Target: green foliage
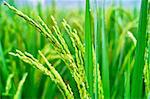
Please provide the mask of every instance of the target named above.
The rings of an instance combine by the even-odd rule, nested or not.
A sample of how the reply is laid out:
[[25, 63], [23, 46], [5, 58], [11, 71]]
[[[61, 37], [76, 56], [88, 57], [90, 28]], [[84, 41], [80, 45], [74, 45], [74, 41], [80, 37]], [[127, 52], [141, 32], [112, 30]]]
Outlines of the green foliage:
[[[106, 98], [119, 99], [125, 98], [126, 99], [133, 99], [137, 97], [146, 98], [150, 98], [150, 71], [149, 66], [150, 56], [149, 35], [150, 29], [149, 20], [149, 12], [146, 0], [142, 0], [141, 14], [135, 5], [133, 10], [124, 8], [121, 0], [120, 1], [120, 6], [115, 6], [115, 1], [113, 0], [111, 6], [105, 6], [105, 0], [102, 1], [102, 4], [95, 0], [92, 3], [90, 0], [86, 0], [85, 12], [81, 9], [76, 9], [66, 10], [57, 8], [56, 0], [53, 0], [52, 6], [43, 8], [39, 0], [37, 7], [34, 9], [29, 6], [19, 7], [18, 5], [19, 10], [5, 2], [3, 3], [8, 7], [0, 6], [0, 79], [0, 97], [5, 98], [38, 98], [45, 99], [49, 98], [53, 99], [57, 98], [80, 99], [102, 99]], [[136, 87], [143, 85], [144, 88]], [[14, 1], [13, 5], [17, 6]], [[143, 80], [145, 84], [142, 84]]]
[[[133, 69], [132, 83], [131, 88], [131, 98], [137, 98], [135, 97], [141, 98], [142, 96], [142, 89], [143, 85], [142, 87], [143, 83], [142, 78], [145, 61], [144, 63], [144, 56], [146, 44], [146, 36], [147, 22], [148, 18], [147, 20], [147, 15], [148, 11], [147, 13], [148, 5], [148, 0], [142, 0], [141, 7], [141, 9], [139, 21], [138, 31], [137, 38], [137, 44], [136, 48], [135, 63]], [[138, 88], [136, 87], [139, 86]]]
[[90, 94], [90, 97], [94, 98], [93, 95], [93, 60], [92, 56], [93, 58], [92, 51], [92, 37], [91, 22], [91, 13], [90, 4], [90, 0], [86, 0], [86, 4], [85, 19], [85, 65], [86, 77], [88, 84], [88, 90]]
[[6, 96], [8, 95], [9, 96], [10, 95], [9, 92], [12, 86], [12, 85], [11, 81], [14, 75], [12, 74], [11, 73], [8, 77], [5, 89], [5, 93], [2, 94]]
[[[76, 53], [76, 59], [74, 59], [70, 52], [68, 48], [68, 46], [65, 41], [65, 40], [61, 34], [60, 30], [58, 27], [56, 22], [52, 16], [52, 21], [53, 19], [54, 23], [53, 29], [56, 35], [56, 37], [39, 16], [38, 19], [39, 23], [36, 22], [32, 19], [26, 15], [22, 13], [22, 12], [11, 6], [7, 3], [5, 2], [4, 4], [6, 5], [13, 11], [18, 15], [23, 18], [32, 25], [40, 31], [49, 41], [53, 46], [58, 55], [60, 55], [60, 57], [64, 62], [70, 71], [74, 78], [77, 84], [79, 91], [81, 97], [88, 98], [88, 94], [86, 90], [86, 89], [83, 65], [82, 59], [84, 55], [82, 56], [80, 52], [80, 54]], [[17, 53], [19, 54], [12, 54], [16, 56], [17, 56], [24, 61], [30, 64], [36, 65], [38, 69], [39, 69], [45, 73], [50, 76], [51, 80], [52, 78], [48, 70], [43, 68], [42, 64], [38, 63], [38, 60], [37, 60], [31, 55], [27, 53], [25, 53], [25, 55], [21, 52], [17, 50]], [[73, 32], [72, 29], [66, 24], [68, 23], [64, 22], [64, 26], [67, 31], [67, 32], [70, 36], [74, 47], [76, 52], [77, 52], [77, 48], [76, 47], [80, 47], [78, 48], [81, 49], [82, 53], [83, 53], [82, 49], [84, 49], [82, 44], [75, 30]], [[70, 95], [69, 96], [69, 91], [65, 91], [64, 96], [68, 98], [73, 98], [73, 95]], [[58, 76], [59, 79], [56, 84], [58, 84], [58, 82], [62, 82], [64, 81], [60, 80], [60, 76]], [[59, 84], [64, 86], [62, 87], [66, 90], [67, 87], [63, 87], [66, 85], [61, 84]], [[56, 72], [54, 76], [56, 76], [59, 74], [57, 73]], [[64, 89], [63, 90], [61, 89], [62, 91], [60, 92], [64, 92]], [[32, 59], [28, 59], [29, 56]], [[76, 45], [76, 44], [80, 44], [77, 46]], [[48, 64], [48, 61], [45, 62]], [[77, 61], [77, 65], [76, 63], [75, 61]], [[46, 58], [43, 59], [46, 60]], [[70, 86], [69, 89], [70, 91]], [[75, 39], [73, 39], [74, 37]], [[75, 41], [76, 40], [76, 43]], [[71, 94], [72, 92], [70, 93]]]
[[16, 93], [14, 96], [14, 99], [21, 99], [22, 93], [22, 88], [26, 79], [26, 78], [28, 74], [26, 73], [25, 73], [22, 78], [20, 82], [19, 83]]
[[108, 52], [107, 45], [108, 47], [107, 42], [106, 32], [105, 29], [106, 29], [105, 24], [105, 1], [103, 0], [102, 3], [101, 18], [102, 16], [101, 20], [102, 24], [101, 22], [102, 26], [101, 32], [102, 34], [102, 80], [104, 92], [104, 97], [108, 98], [109, 99], [110, 97], [110, 91], [109, 76], [109, 65], [108, 56]]

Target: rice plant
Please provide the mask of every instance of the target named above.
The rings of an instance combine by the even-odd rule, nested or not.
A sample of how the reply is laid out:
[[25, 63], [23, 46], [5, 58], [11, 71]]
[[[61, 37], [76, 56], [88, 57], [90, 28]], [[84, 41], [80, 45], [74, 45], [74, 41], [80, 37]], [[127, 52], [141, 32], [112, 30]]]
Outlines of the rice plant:
[[0, 97], [5, 98], [12, 98], [16, 99], [27, 98], [55, 99], [59, 98], [70, 99], [119, 99], [125, 98], [126, 99], [133, 99], [138, 98], [149, 99], [150, 95], [150, 46], [150, 24], [149, 17], [150, 15], [149, 10], [150, 6], [148, 0], [140, 0], [141, 2], [140, 10], [134, 6], [134, 9], [125, 9], [121, 0], [118, 7], [115, 3], [115, 0], [112, 0], [110, 6], [107, 5], [107, 1], [103, 0], [85, 0], [85, 12], [82, 8], [78, 10], [74, 9], [66, 11], [62, 9], [57, 8], [57, 1], [52, 0], [52, 6], [43, 8], [39, 0], [35, 10], [28, 6], [15, 8], [15, 2], [4, 2], [0, 7], [0, 27], [0, 38]]

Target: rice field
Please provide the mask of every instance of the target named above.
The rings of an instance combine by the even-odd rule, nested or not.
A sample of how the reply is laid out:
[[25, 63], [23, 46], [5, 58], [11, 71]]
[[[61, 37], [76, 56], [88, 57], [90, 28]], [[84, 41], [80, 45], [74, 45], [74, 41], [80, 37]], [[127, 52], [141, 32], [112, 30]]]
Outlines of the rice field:
[[51, 3], [47, 6], [43, 7], [42, 1], [39, 0], [36, 6], [32, 6], [29, 4], [25, 4], [22, 6], [18, 6], [16, 1], [11, 0], [1, 2], [0, 7], [0, 99], [150, 99], [150, 0], [140, 0], [140, 6], [125, 7], [122, 0], [119, 0], [119, 5], [116, 5], [115, 0], [105, 1], [107, 0], [85, 0], [85, 3], [79, 4], [78, 8], [62, 8], [57, 6], [56, 0], [51, 0]]

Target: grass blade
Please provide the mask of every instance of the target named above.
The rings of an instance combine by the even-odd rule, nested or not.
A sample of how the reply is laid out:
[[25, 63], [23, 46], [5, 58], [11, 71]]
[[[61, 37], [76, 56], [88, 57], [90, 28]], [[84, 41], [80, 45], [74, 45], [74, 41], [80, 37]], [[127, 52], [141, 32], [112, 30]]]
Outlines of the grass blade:
[[93, 97], [93, 64], [92, 59], [93, 61], [92, 54], [92, 40], [91, 25], [91, 19], [90, 12], [91, 14], [90, 9], [90, 0], [86, 0], [86, 6], [85, 21], [85, 68], [87, 80], [89, 88], [88, 89], [89, 92], [91, 97]]
[[139, 24], [137, 38], [137, 44], [136, 49], [135, 62], [133, 70], [132, 82], [131, 89], [132, 87], [131, 92], [131, 98], [133, 99], [137, 97], [140, 98], [142, 98], [142, 87], [143, 79], [142, 79], [144, 64], [144, 57], [146, 42], [146, 35], [147, 19], [147, 12], [148, 0], [142, 0], [141, 7], [141, 11], [140, 13]]
[[100, 48], [100, 39], [99, 41], [100, 36], [100, 32], [98, 31], [99, 29], [99, 11], [97, 7], [99, 6], [97, 5], [97, 3], [98, 5], [97, 0], [94, 0], [94, 34], [95, 38], [94, 36], [95, 42], [95, 63], [97, 64], [93, 65], [96, 67], [94, 67], [95, 69], [94, 73], [95, 71], [95, 76], [94, 81], [95, 79], [94, 83], [95, 81], [94, 87], [95, 85], [94, 93], [95, 91], [95, 99], [99, 99], [97, 98], [101, 97], [99, 93], [99, 87], [98, 83], [99, 85], [99, 80], [98, 80], [100, 75], [99, 74], [99, 66], [100, 52], [101, 51]]
[[124, 92], [125, 96], [124, 94], [124, 99], [130, 99], [130, 64], [131, 66], [130, 61], [130, 56], [129, 59], [127, 66], [126, 64], [125, 78], [125, 94]]
[[6, 84], [5, 91], [6, 92], [1, 94], [7, 96], [12, 95], [9, 93], [12, 86], [12, 81], [14, 74], [10, 74], [8, 77]]
[[[149, 58], [150, 52], [149, 53], [150, 49], [149, 45], [150, 43], [148, 39], [148, 45], [146, 49], [145, 58], [144, 72], [144, 77], [145, 87], [145, 91], [147, 99], [149, 99], [148, 96], [148, 95], [150, 91], [150, 65], [149, 60], [150, 62]], [[149, 47], [149, 48], [148, 49], [148, 47]]]
[[21, 81], [20, 80], [15, 96], [14, 94], [14, 99], [21, 99], [21, 95], [23, 86], [24, 83], [28, 74], [29, 73], [24, 73], [24, 74]]
[[3, 51], [2, 46], [1, 40], [0, 42], [0, 62], [2, 65], [1, 64], [2, 67], [0, 71], [1, 73], [0, 72], [1, 77], [0, 78], [2, 77], [2, 81], [4, 83], [3, 81], [6, 81], [6, 79], [8, 76], [8, 72], [6, 64], [6, 62]]
[[101, 30], [102, 34], [102, 79], [104, 94], [104, 98], [110, 98], [110, 92], [109, 77], [109, 68], [108, 57], [107, 52], [108, 54], [107, 49], [107, 42], [106, 38], [105, 25], [105, 2], [106, 1], [102, 0], [102, 7], [101, 14], [102, 22], [101, 20], [102, 24], [101, 22], [102, 26], [102, 32]]

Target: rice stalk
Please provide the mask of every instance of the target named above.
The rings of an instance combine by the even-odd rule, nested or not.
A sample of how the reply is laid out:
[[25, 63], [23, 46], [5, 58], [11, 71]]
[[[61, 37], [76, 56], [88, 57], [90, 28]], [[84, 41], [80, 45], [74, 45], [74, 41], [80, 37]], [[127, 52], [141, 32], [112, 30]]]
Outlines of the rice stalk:
[[144, 75], [145, 89], [146, 95], [147, 99], [148, 99], [148, 98], [150, 91], [150, 67], [149, 56], [150, 52], [149, 51], [147, 47], [145, 55], [145, 60], [144, 71]]
[[[100, 70], [98, 70], [98, 75], [97, 73], [98, 77], [97, 80], [98, 78], [98, 99], [104, 99], [104, 94], [103, 87], [102, 80], [100, 72]], [[98, 63], [97, 69], [98, 68], [100, 67]]]
[[[65, 29], [70, 36], [74, 41], [74, 43], [76, 43], [77, 48], [81, 53], [81, 55], [83, 58], [85, 53], [85, 49], [84, 45], [83, 45], [81, 40], [78, 35], [76, 30], [71, 28], [68, 23], [67, 23], [64, 19], [62, 23]], [[70, 33], [69, 34], [69, 32], [70, 32]]]
[[[137, 20], [136, 19], [132, 21], [127, 24], [124, 28], [118, 40], [117, 41], [117, 45], [118, 43], [116, 50], [114, 58], [113, 65], [116, 63], [120, 53], [120, 51], [125, 42], [126, 33], [130, 33], [128, 31], [133, 28], [134, 28], [136, 23], [137, 23]], [[130, 35], [129, 35], [127, 36], [132, 36]], [[116, 77], [116, 79], [117, 79], [117, 78]]]
[[110, 82], [109, 73], [109, 67], [108, 56], [107, 52], [108, 54], [107, 47], [108, 46], [107, 43], [106, 35], [105, 26], [105, 2], [106, 1], [102, 0], [102, 6], [101, 13], [101, 17], [102, 21], [101, 19], [102, 24], [101, 22], [102, 28], [101, 30], [102, 34], [102, 79], [104, 94], [104, 98], [108, 98], [109, 99], [110, 97], [110, 89], [109, 80]]
[[94, 70], [95, 73], [94, 80], [95, 85], [94, 83], [95, 88], [94, 86], [95, 90], [94, 88], [95, 99], [99, 99], [98, 98], [100, 94], [98, 94], [99, 92], [99, 87], [98, 84], [99, 86], [98, 82], [99, 84], [98, 80], [98, 76], [100, 76], [98, 72], [99, 72], [99, 62], [100, 48], [99, 50], [100, 46], [99, 42], [101, 41], [99, 41], [100, 35], [99, 37], [100, 34], [98, 30], [98, 13], [97, 15], [98, 11], [97, 4], [97, 0], [94, 0], [94, 34], [95, 38], [94, 36], [95, 40], [95, 63], [94, 68], [95, 72]]
[[[48, 27], [43, 21], [40, 17], [38, 17], [38, 21], [39, 23], [36, 22], [32, 19], [23, 13], [12, 6], [11, 7], [8, 3], [4, 2], [5, 5], [9, 7], [8, 8], [24, 19], [39, 30], [49, 41], [53, 46], [55, 51], [56, 51], [59, 56], [60, 54], [61, 59], [63, 60], [73, 76], [77, 84], [80, 94], [80, 96], [84, 98], [88, 98], [88, 94], [86, 90], [85, 80], [84, 79], [84, 75], [78, 74], [80, 73], [80, 69], [77, 68], [75, 61], [68, 48], [66, 43], [63, 38], [62, 39], [61, 35], [58, 36], [61, 36], [57, 39]], [[55, 25], [53, 29], [55, 29], [55, 32], [60, 34], [60, 32], [57, 26]], [[81, 47], [80, 44], [79, 46]], [[85, 48], [80, 48], [83, 49]]]
[[[75, 61], [72, 56], [68, 48], [68, 46], [65, 41], [61, 34], [59, 29], [57, 25], [57, 23], [54, 18], [54, 17], [51, 16], [52, 19], [55, 25], [54, 27], [53, 25], [53, 28], [58, 38], [58, 40], [52, 35], [56, 42], [57, 41], [59, 45], [60, 47], [61, 45], [60, 49], [61, 49], [63, 53], [62, 55], [60, 51], [58, 54], [60, 54], [61, 58], [65, 63], [68, 67], [72, 74], [78, 86], [79, 92], [80, 92], [80, 96], [83, 97], [87, 98], [88, 97], [88, 93], [86, 92], [86, 88], [85, 83], [84, 74], [81, 74], [84, 72], [80, 71], [80, 68], [77, 68], [75, 62]], [[51, 33], [50, 31], [44, 22], [39, 18], [42, 25], [43, 25], [49, 34], [49, 32]], [[83, 47], [81, 44], [81, 42], [80, 42], [76, 44], [79, 44], [80, 48], [82, 49], [85, 49], [83, 48], [80, 47]], [[75, 36], [78, 38], [79, 38], [77, 35]], [[58, 50], [56, 49], [55, 49], [56, 51]]]
[[[84, 50], [82, 49], [84, 49], [83, 45], [80, 40], [75, 29], [73, 31], [67, 22], [64, 20], [62, 23], [65, 29], [70, 37], [71, 40], [74, 48], [75, 50], [76, 64], [77, 67], [79, 71], [78, 74], [83, 78], [81, 78], [77, 81], [83, 84], [84, 82], [84, 85], [82, 89], [82, 90], [86, 90], [86, 85], [87, 85], [85, 81], [85, 76], [84, 65], [83, 58], [84, 54]], [[83, 98], [88, 98], [86, 95], [86, 97], [80, 96]], [[87, 94], [87, 92], [84, 92], [84, 94]], [[80, 94], [82, 91], [79, 90]]]
[[51, 66], [51, 65], [47, 60], [43, 54], [39, 51], [39, 53], [45, 61], [49, 68], [49, 70], [45, 67], [36, 59], [30, 54], [26, 52], [24, 53], [20, 52], [22, 51], [16, 50], [16, 53], [10, 53], [11, 55], [16, 56], [22, 60], [23, 61], [31, 65], [33, 65], [43, 73], [48, 76], [53, 80], [51, 81], [54, 81], [64, 96], [64, 98], [71, 99], [69, 98], [74, 98], [73, 95], [73, 94], [68, 85], [66, 85], [59, 74], [55, 69], [55, 68]]
[[[124, 58], [124, 60], [122, 64], [122, 66], [118, 73], [114, 83], [114, 86], [112, 90], [114, 90], [114, 88], [117, 88], [118, 83], [119, 85], [119, 80], [120, 80], [123, 74], [125, 74], [125, 87], [126, 86], [126, 85], [127, 83], [127, 86], [130, 81], [130, 77], [128, 76], [131, 76], [129, 70], [130, 69], [132, 69], [134, 61], [135, 60], [129, 60], [132, 58], [130, 58], [134, 51], [136, 46], [137, 41], [131, 32], [128, 31], [127, 33], [127, 37], [132, 40], [133, 44], [133, 45], [130, 49], [129, 51]], [[117, 94], [117, 90], [116, 89], [113, 93], [112, 97], [113, 97]], [[128, 89], [127, 87], [126, 87], [125, 88], [125, 91], [129, 90], [127, 91], [129, 91], [130, 86], [128, 86]], [[128, 96], [127, 98], [129, 98], [129, 93]]]
[[17, 90], [14, 96], [14, 99], [21, 99], [22, 91], [24, 83], [27, 77], [28, 73], [24, 73], [22, 78], [19, 83]]
[[[99, 67], [100, 68], [99, 64], [97, 62], [97, 67], [96, 69], [96, 54], [93, 47], [93, 64], [94, 68], [93, 71], [96, 72], [97, 71], [97, 79], [96, 77], [96, 73], [92, 74], [94, 75], [94, 96], [95, 94], [94, 98], [100, 99], [104, 99], [104, 95], [102, 81], [100, 72]], [[96, 92], [96, 90], [96, 88], [97, 87], [98, 88], [97, 91], [97, 96], [95, 90]], [[96, 85], [97, 82], [98, 84], [96, 87]], [[97, 68], [98, 68], [98, 70], [96, 70]], [[97, 80], [98, 81], [96, 81], [96, 80]]]
[[[76, 32], [76, 30], [72, 31], [71, 27], [70, 27], [68, 23], [67, 25], [67, 23], [64, 19], [64, 22], [62, 22], [63, 25], [68, 34], [69, 35], [72, 42], [73, 46], [75, 50], [76, 64], [78, 66], [80, 73], [79, 71], [80, 75], [82, 75], [84, 77], [85, 73], [84, 68], [83, 57], [81, 53], [82, 49], [84, 50], [84, 48]], [[85, 79], [85, 77], [84, 79], [83, 77], [83, 82]], [[83, 54], [85, 53], [83, 52], [82, 52]]]
[[8, 77], [6, 84], [5, 91], [2, 95], [3, 95], [7, 96], [11, 94], [9, 93], [12, 86], [12, 83], [11, 82], [14, 75], [15, 74], [10, 74]]
[[125, 81], [124, 86], [125, 90], [124, 95], [124, 99], [130, 99], [130, 88], [131, 90], [130, 85], [130, 74], [131, 76], [130, 71], [130, 64], [131, 66], [130, 61], [130, 56], [129, 56], [127, 65], [126, 66], [125, 73], [124, 71], [125, 77]]
[[93, 98], [94, 98], [93, 93], [93, 61], [91, 60], [93, 60], [92, 56], [93, 58], [92, 51], [92, 38], [91, 23], [91, 13], [90, 4], [90, 0], [86, 0], [85, 16], [85, 67], [86, 75], [86, 79], [88, 83], [88, 90], [90, 94], [90, 97]]
[[[144, 72], [144, 77], [145, 87], [145, 91], [147, 99], [149, 99], [150, 97], [150, 24], [149, 25], [148, 23], [147, 36], [147, 45], [146, 43], [147, 47], [146, 45], [145, 57], [144, 60], [145, 58]], [[149, 21], [150, 18], [149, 17], [148, 22], [150, 23], [150, 19]], [[148, 13], [149, 15], [150, 16], [150, 13]], [[150, 9], [150, 4], [149, 7]]]
[[1, 40], [0, 42], [0, 58], [2, 62], [1, 65], [2, 63], [2, 69], [0, 71], [1, 73], [0, 74], [1, 74], [3, 78], [2, 78], [5, 82], [6, 77], [7, 79], [8, 73], [8, 72], [5, 59], [2, 47]]
[[143, 90], [142, 92], [143, 78], [142, 80], [144, 65], [144, 57], [146, 42], [146, 34], [147, 22], [148, 4], [148, 0], [142, 0], [141, 3], [141, 7], [140, 14], [139, 23], [137, 37], [137, 43], [135, 57], [135, 63], [133, 69], [133, 73], [131, 87], [131, 97], [132, 99], [135, 98], [142, 98], [143, 94], [142, 96], [143, 92], [142, 94]]

